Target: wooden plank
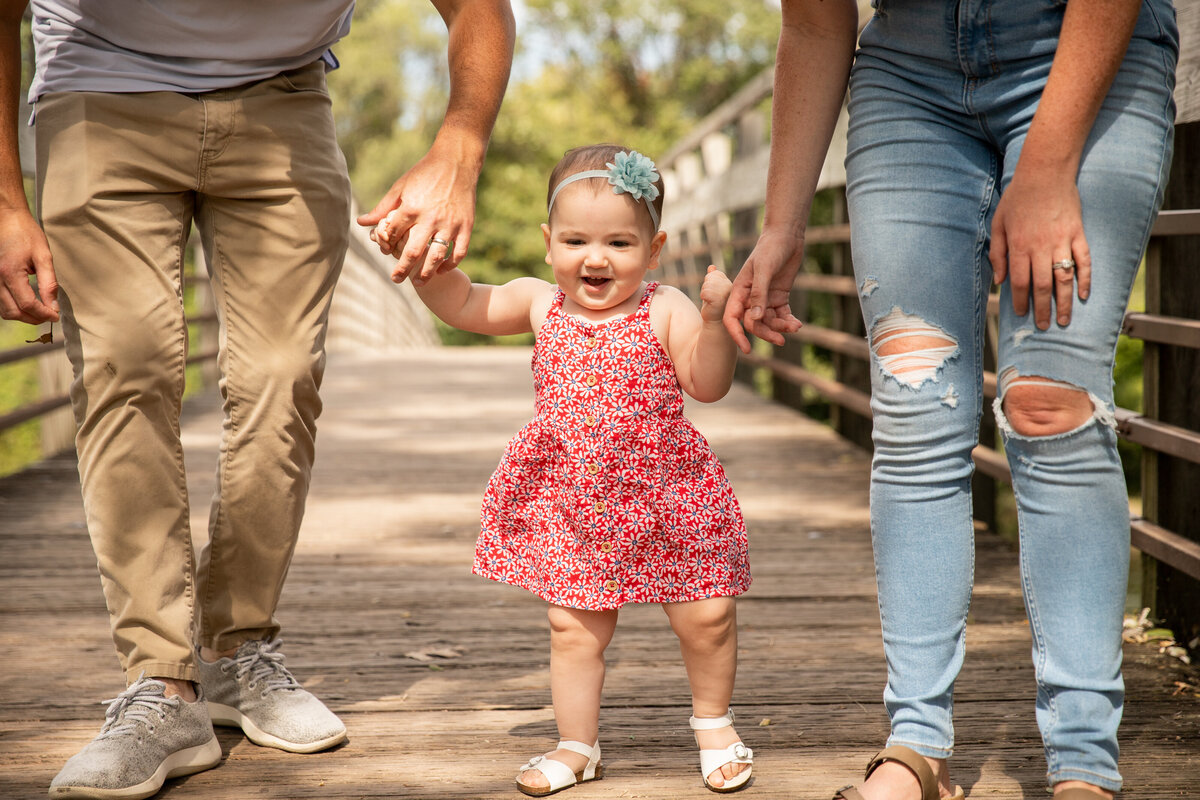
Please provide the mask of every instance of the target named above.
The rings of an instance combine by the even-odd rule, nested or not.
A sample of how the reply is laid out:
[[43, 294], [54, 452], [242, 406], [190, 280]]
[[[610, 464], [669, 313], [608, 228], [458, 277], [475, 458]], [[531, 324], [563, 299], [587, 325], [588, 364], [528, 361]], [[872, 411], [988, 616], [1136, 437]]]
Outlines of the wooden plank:
[[1200, 234], [1200, 210], [1188, 209], [1170, 209], [1160, 211], [1152, 227], [1152, 236], [1180, 236]]
[[814, 325], [806, 325], [795, 333], [787, 334], [788, 338], [810, 343], [849, 356], [863, 360], [869, 359], [870, 349], [864, 338], [837, 330]]
[[[408, 352], [389, 358], [330, 357], [308, 514], [280, 607], [288, 664], [348, 723], [350, 742], [330, 752], [302, 757], [252, 745], [233, 729], [218, 730], [224, 758], [220, 768], [170, 782], [165, 796], [176, 800], [518, 797], [511, 783], [519, 763], [551, 746], [555, 733], [549, 701], [545, 604], [524, 592], [469, 575], [480, 495], [506, 441], [532, 413], [528, 349]], [[868, 455], [810, 420], [740, 388], [713, 405], [689, 404], [689, 413], [720, 455], [745, 510], [755, 583], [739, 603], [738, 729], [756, 753], [755, 796], [768, 800], [824, 796], [856, 777], [887, 734], [887, 718], [881, 700], [885, 672], [875, 598], [867, 497]], [[0, 482], [0, 798], [39, 800], [61, 763], [99, 730], [102, 700], [121, 689], [72, 459], [60, 456]], [[997, 536], [976, 536], [976, 585], [968, 625], [968, 654], [956, 691], [956, 778], [975, 796], [1012, 800], [1040, 793], [1044, 769], [1033, 711], [1035, 685], [1014, 550]], [[687, 720], [690, 700], [677, 646], [660, 608], [625, 608], [610, 653], [602, 720], [607, 779], [571, 790], [571, 799], [704, 797]], [[1196, 670], [1159, 655], [1155, 646], [1126, 647], [1127, 702], [1121, 740], [1122, 766], [1131, 794], [1152, 800], [1176, 797], [1200, 781], [1200, 701], [1175, 692], [1175, 682], [1200, 681]], [[206, 395], [190, 403], [184, 438], [193, 498], [212, 494], [220, 401]], [[192, 527], [202, 542], [206, 509], [198, 499]], [[441, 648], [458, 654], [420, 661]]]
[[10, 412], [0, 415], [0, 432], [7, 429], [44, 415], [54, 410], [70, 404], [70, 398], [66, 394], [28, 404], [20, 407]]
[[1134, 312], [1126, 313], [1123, 325], [1122, 332], [1131, 337], [1152, 342], [1192, 348], [1200, 348], [1200, 320], [1177, 318]]
[[0, 352], [0, 365], [12, 363], [31, 358], [36, 358], [53, 351], [65, 349], [65, 341], [60, 337], [55, 341], [47, 344], [35, 343], [8, 349]]
[[1135, 547], [1158, 560], [1200, 581], [1200, 543], [1188, 539], [1140, 517], [1133, 517], [1131, 521], [1132, 542]]
[[1174, 95], [1177, 107], [1176, 124], [1190, 123], [1200, 121], [1200, 0], [1175, 0], [1175, 8], [1181, 43], [1180, 59], [1177, 67], [1175, 91]]
[[1118, 408], [1116, 414], [1119, 434], [1126, 439], [1159, 452], [1196, 463], [1200, 463], [1200, 433], [1180, 426], [1156, 421], [1126, 409]]

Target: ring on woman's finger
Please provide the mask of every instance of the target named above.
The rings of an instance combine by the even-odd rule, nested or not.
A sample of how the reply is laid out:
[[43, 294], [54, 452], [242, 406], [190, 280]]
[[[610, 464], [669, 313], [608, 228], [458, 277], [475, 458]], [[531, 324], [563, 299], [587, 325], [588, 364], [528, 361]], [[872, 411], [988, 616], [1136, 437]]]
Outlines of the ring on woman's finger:
[[438, 244], [444, 247], [449, 248], [453, 242], [434, 236], [429, 240], [429, 244]]
[[1052, 270], [1073, 270], [1077, 263], [1072, 259], [1068, 258], [1054, 262], [1052, 265]]

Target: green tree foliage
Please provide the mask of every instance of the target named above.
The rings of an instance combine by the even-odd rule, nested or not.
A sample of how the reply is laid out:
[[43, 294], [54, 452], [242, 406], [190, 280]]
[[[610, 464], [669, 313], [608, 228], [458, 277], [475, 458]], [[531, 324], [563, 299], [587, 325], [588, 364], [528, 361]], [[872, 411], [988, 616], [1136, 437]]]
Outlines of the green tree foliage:
[[[526, 0], [519, 17], [517, 65], [494, 134], [479, 187], [477, 220], [465, 269], [480, 280], [503, 281], [529, 273], [549, 277], [540, 225], [544, 220], [548, 173], [564, 151], [582, 144], [613, 140], [657, 158], [692, 125], [772, 61], [779, 27], [779, 9], [765, 0], [744, 0], [736, 4], [707, 0], [682, 4], [660, 0]], [[359, 0], [351, 35], [335, 49], [344, 67], [330, 75], [340, 140], [346, 153], [357, 200], [363, 208], [371, 208], [399, 175], [425, 152], [440, 122], [448, 91], [444, 25], [426, 0]]]

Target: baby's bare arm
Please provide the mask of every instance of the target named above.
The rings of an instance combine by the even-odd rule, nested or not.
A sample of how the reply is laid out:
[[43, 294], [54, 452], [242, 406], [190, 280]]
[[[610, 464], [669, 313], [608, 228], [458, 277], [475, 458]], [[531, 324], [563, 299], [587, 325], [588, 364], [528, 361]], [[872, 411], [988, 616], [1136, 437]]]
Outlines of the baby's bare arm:
[[428, 308], [445, 323], [459, 329], [489, 335], [507, 335], [532, 331], [531, 310], [537, 301], [554, 290], [548, 283], [534, 278], [519, 278], [500, 286], [475, 283], [459, 268], [435, 275], [424, 284], [416, 286], [417, 293]]
[[674, 364], [681, 386], [689, 395], [702, 402], [713, 402], [725, 396], [731, 385], [737, 356], [735, 343], [721, 321], [731, 292], [731, 280], [714, 266], [710, 266], [700, 291], [701, 307], [698, 311], [687, 297], [678, 292], [668, 295], [670, 317], [667, 348]]

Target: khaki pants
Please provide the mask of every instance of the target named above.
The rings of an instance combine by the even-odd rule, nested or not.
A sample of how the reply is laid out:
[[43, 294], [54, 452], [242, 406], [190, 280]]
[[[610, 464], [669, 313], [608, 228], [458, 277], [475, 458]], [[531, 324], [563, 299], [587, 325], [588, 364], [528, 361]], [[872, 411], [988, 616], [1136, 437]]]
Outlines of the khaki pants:
[[[349, 237], [349, 188], [344, 160], [336, 143], [322, 64], [318, 63], [258, 83], [209, 93], [58, 93], [37, 103], [38, 206], [59, 277], [67, 351], [75, 373], [71, 391], [84, 504], [119, 658], [128, 681], [145, 675], [195, 680], [193, 646], [225, 649], [279, 632], [275, 612], [301, 523], [310, 478], [329, 306]], [[189, 527], [189, 508], [179, 427], [187, 342], [180, 274], [193, 221], [200, 232], [220, 318], [220, 387], [225, 414], [209, 543], [195, 560]]]

